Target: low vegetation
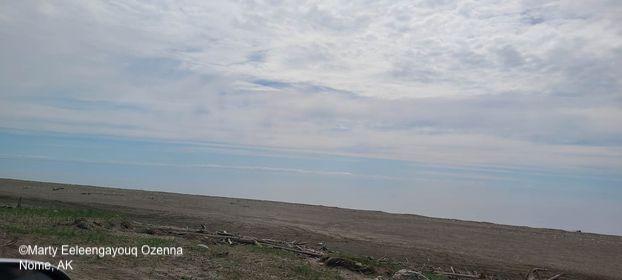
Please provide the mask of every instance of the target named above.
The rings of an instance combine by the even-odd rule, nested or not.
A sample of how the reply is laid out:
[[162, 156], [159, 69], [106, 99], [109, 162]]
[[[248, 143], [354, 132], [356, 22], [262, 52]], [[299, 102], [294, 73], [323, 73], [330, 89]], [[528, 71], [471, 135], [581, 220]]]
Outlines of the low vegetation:
[[[138, 258], [125, 256], [113, 258], [92, 256], [74, 258], [74, 271], [68, 272], [78, 279], [100, 279], [102, 273], [118, 276], [134, 274], [133, 268], [141, 272], [148, 278], [209, 279], [300, 279], [318, 280], [325, 279], [344, 279], [338, 269], [329, 268], [299, 256], [294, 253], [276, 249], [254, 246], [231, 246], [224, 244], [211, 244], [201, 247], [197, 246], [200, 241], [175, 237], [153, 236], [133, 227], [125, 216], [107, 211], [60, 208], [27, 208], [1, 207], [0, 212], [0, 242], [8, 244], [0, 248], [3, 256], [19, 257], [17, 246], [21, 244], [55, 245], [67, 244], [85, 246], [139, 246], [146, 245], [159, 247], [180, 246], [184, 249], [184, 255], [179, 257], [163, 256], [139, 256]], [[35, 256], [33, 259], [54, 262], [50, 257]]]

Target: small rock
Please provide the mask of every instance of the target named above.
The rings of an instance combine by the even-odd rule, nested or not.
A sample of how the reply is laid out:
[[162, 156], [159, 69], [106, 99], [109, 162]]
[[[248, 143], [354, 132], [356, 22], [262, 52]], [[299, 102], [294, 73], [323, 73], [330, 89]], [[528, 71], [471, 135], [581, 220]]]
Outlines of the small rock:
[[209, 249], [209, 247], [207, 245], [203, 244], [198, 244], [197, 246], [205, 249]]
[[394, 274], [391, 279], [396, 280], [429, 280], [428, 278], [421, 273], [413, 270], [403, 269], [401, 269]]
[[74, 220], [74, 225], [79, 228], [81, 229], [88, 230], [92, 228], [92, 226], [86, 219], [82, 218], [79, 218]]

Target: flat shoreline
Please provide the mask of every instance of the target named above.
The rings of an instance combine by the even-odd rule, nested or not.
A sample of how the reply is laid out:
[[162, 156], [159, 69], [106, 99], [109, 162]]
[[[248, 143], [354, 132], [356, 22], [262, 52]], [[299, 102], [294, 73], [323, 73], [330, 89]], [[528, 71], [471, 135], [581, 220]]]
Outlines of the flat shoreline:
[[490, 223], [426, 217], [412, 214], [395, 214], [379, 211], [357, 210], [342, 208], [260, 200], [242, 199], [138, 190], [88, 186], [6, 179], [0, 179], [0, 196], [7, 198], [18, 198], [56, 201], [89, 207], [128, 212], [143, 217], [147, 222], [151, 219], [175, 225], [194, 227], [204, 225], [216, 229], [223, 229], [244, 234], [314, 242], [326, 242], [330, 247], [354, 253], [379, 257], [388, 257], [441, 266], [448, 265], [460, 265], [474, 267], [489, 271], [508, 271], [518, 276], [532, 267], [543, 267], [564, 272], [576, 279], [619, 279], [619, 265], [622, 261], [622, 237], [618, 236], [496, 224]]

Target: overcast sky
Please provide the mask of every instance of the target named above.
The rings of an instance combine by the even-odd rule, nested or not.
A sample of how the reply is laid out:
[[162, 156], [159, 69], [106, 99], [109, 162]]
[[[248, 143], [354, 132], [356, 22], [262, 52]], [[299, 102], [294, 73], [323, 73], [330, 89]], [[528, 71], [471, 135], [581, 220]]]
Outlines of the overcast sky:
[[[237, 146], [411, 162], [475, 168], [499, 168], [572, 174], [597, 173], [620, 181], [622, 163], [622, 2], [616, 1], [364, 1], [0, 1], [0, 127], [7, 129], [165, 141], [209, 142]], [[268, 163], [260, 162], [252, 168], [265, 168]], [[42, 156], [35, 153], [10, 156]]]

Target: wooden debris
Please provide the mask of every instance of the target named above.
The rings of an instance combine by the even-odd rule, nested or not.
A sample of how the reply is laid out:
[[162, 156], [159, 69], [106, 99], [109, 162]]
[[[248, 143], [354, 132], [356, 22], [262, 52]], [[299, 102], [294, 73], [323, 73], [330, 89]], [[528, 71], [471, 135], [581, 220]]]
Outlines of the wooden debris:
[[482, 279], [486, 279], [485, 275], [483, 273], [477, 274], [464, 274], [452, 272], [449, 272], [437, 271], [434, 273], [439, 274], [446, 276], [451, 276], [461, 278]]
[[[525, 279], [528, 280], [540, 280], [544, 278], [540, 278], [539, 273], [541, 271], [547, 271], [546, 269], [540, 268], [534, 268], [530, 270]], [[548, 278], [543, 279], [546, 280], [555, 280], [560, 278], [560, 277], [564, 275], [561, 273]]]
[[17, 243], [18, 239], [17, 238], [13, 238], [15, 239], [11, 240], [4, 244], [0, 245], [0, 247], [5, 247], [10, 246]]
[[352, 271], [359, 272], [365, 274], [371, 274], [375, 273], [374, 269], [370, 267], [366, 266], [361, 263], [347, 258], [337, 257], [324, 257], [323, 262], [326, 266], [333, 267], [342, 267]]
[[[169, 235], [192, 236], [200, 238], [208, 238], [224, 244], [234, 245], [239, 244], [254, 245], [260, 247], [272, 248], [291, 252], [315, 258], [320, 258], [325, 265], [333, 267], [342, 267], [357, 272], [367, 274], [371, 274], [375, 273], [373, 268], [364, 265], [357, 261], [345, 258], [329, 256], [329, 251], [324, 242], [317, 243], [318, 249], [307, 247], [307, 243], [295, 241], [284, 241], [269, 239], [262, 239], [253, 237], [230, 233], [225, 230], [218, 231], [214, 233], [207, 232], [207, 227], [202, 224], [200, 229], [191, 232], [187, 228], [165, 227], [150, 228], [144, 233], [159, 235]], [[444, 271], [440, 268], [434, 268], [430, 267], [429, 271], [439, 275], [443, 275], [452, 279], [493, 279], [495, 275], [489, 275], [472, 271], [466, 269], [462, 271], [457, 270], [452, 266], [449, 271]], [[524, 280], [558, 280], [564, 274], [558, 274], [548, 278], [540, 278], [538, 272], [547, 270], [540, 268], [532, 268]], [[379, 262], [385, 262], [389, 260], [385, 257], [378, 259]], [[416, 277], [426, 277], [418, 271]], [[200, 244], [196, 246], [202, 247], [207, 248], [207, 245]]]
[[247, 236], [237, 236], [233, 234], [229, 233], [225, 231], [220, 231], [215, 234], [212, 234], [199, 232], [201, 237], [205, 237], [210, 238], [217, 239], [224, 243], [231, 245], [238, 243], [243, 244], [255, 245], [272, 248], [284, 250], [313, 257], [321, 257], [325, 255], [325, 254], [310, 248], [307, 248], [301, 245], [291, 245], [293, 242], [270, 240], [272, 239], [259, 239]]
[[534, 268], [530, 270], [526, 277], [526, 280], [539, 280], [539, 277], [538, 272], [541, 271], [545, 271], [545, 269], [539, 268]]

